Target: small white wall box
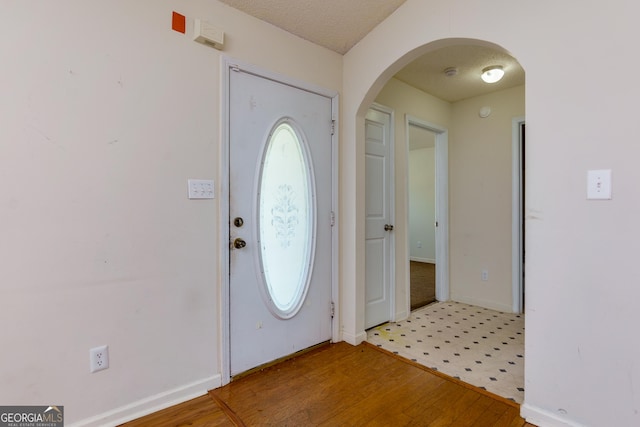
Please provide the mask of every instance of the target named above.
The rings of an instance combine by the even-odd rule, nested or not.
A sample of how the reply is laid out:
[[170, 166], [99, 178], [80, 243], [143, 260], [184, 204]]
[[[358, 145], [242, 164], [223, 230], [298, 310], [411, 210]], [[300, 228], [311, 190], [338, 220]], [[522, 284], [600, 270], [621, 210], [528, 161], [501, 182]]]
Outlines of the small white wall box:
[[195, 19], [194, 28], [194, 40], [201, 43], [209, 45], [219, 50], [222, 50], [224, 46], [224, 32], [221, 30], [216, 28], [206, 21], [203, 21], [199, 19]]
[[611, 169], [605, 170], [589, 170], [587, 177], [587, 199], [592, 200], [609, 200], [612, 198]]

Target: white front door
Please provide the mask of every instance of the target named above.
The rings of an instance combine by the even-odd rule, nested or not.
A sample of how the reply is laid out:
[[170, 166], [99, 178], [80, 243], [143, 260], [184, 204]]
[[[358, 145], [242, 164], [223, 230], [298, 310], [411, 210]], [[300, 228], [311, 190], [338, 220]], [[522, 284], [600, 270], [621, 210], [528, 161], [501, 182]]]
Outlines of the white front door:
[[231, 376], [331, 339], [332, 252], [332, 99], [236, 68], [229, 74], [229, 213], [230, 247], [229, 312], [230, 372]]
[[365, 118], [365, 133], [366, 137], [365, 156], [366, 193], [365, 246], [365, 328], [367, 329], [385, 322], [392, 320], [393, 294], [394, 290], [393, 281], [395, 271], [393, 267], [393, 212], [394, 208], [393, 191], [393, 167], [392, 154], [393, 150], [392, 115], [390, 110], [376, 105], [369, 110]]

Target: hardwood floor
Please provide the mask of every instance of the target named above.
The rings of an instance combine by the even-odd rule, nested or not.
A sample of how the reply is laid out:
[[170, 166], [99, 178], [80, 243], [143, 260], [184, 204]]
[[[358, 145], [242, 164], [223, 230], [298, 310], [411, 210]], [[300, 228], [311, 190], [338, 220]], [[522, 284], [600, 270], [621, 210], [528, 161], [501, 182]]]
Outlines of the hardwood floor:
[[345, 343], [339, 343], [326, 346], [234, 381], [224, 387], [210, 391], [208, 395], [147, 416], [123, 425], [128, 427], [149, 426], [165, 427], [174, 426], [363, 426], [500, 426], [510, 427], [533, 426], [520, 418], [518, 405], [403, 359], [365, 343], [355, 347]]
[[237, 425], [228, 417], [226, 413], [209, 394], [194, 399], [138, 419], [124, 424], [122, 426], [132, 427], [155, 426], [153, 427], [186, 426], [205, 426], [209, 427], [220, 426], [224, 427], [228, 426], [232, 427]]
[[411, 311], [429, 304], [436, 300], [435, 295], [436, 269], [435, 264], [412, 261], [410, 261], [410, 307]]

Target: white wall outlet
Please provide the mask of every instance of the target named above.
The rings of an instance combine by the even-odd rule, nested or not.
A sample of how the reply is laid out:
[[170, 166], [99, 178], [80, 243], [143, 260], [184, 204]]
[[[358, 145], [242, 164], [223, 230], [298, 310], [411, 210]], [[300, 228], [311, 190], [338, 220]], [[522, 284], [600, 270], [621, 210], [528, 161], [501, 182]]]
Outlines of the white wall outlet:
[[90, 372], [92, 373], [109, 368], [109, 360], [108, 345], [91, 348], [90, 351]]
[[421, 241], [417, 241], [417, 248], [422, 248], [422, 243]]
[[488, 281], [489, 274], [488, 270], [482, 270], [481, 275], [481, 280], [484, 281]]
[[192, 179], [188, 179], [188, 195], [189, 199], [214, 199], [214, 180]]

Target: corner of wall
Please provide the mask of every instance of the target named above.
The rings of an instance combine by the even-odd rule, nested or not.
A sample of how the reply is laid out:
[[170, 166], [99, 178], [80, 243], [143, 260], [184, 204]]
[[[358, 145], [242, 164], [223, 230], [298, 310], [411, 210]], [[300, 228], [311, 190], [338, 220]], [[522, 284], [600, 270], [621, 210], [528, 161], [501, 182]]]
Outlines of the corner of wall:
[[365, 331], [362, 331], [355, 334], [356, 335], [344, 332], [346, 331], [342, 331], [342, 339], [346, 342], [352, 345], [356, 346], [360, 344], [365, 341], [367, 336]]

